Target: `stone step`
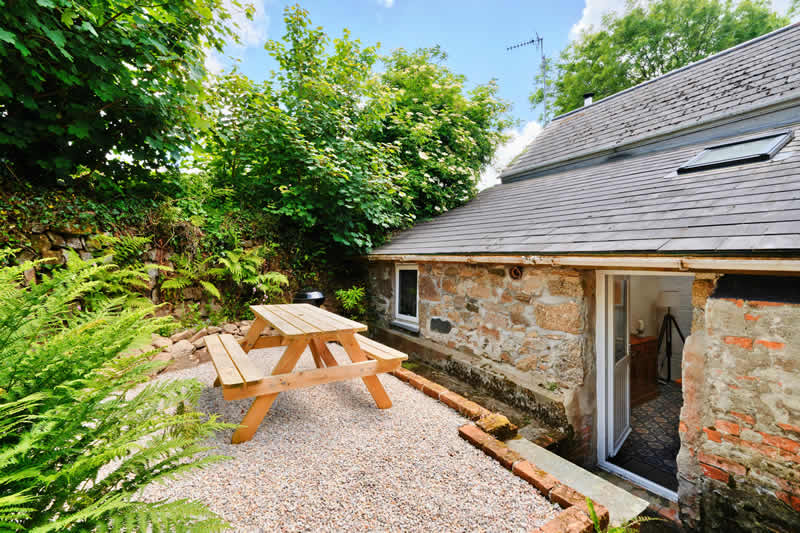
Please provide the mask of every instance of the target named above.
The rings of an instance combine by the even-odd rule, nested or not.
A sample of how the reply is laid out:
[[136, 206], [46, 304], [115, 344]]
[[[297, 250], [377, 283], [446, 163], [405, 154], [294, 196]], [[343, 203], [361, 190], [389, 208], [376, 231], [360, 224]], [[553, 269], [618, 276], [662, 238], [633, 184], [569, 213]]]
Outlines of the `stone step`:
[[507, 446], [538, 467], [550, 474], [561, 482], [609, 509], [611, 524], [617, 526], [642, 514], [648, 506], [648, 502], [612, 484], [606, 480], [543, 448], [524, 438], [516, 438], [504, 442]]

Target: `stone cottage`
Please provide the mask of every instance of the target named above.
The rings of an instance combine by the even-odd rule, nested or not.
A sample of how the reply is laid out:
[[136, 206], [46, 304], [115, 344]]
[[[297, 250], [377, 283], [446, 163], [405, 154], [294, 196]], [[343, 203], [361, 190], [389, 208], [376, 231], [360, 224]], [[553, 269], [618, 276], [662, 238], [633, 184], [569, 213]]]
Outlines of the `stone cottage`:
[[800, 277], [800, 25], [792, 25], [555, 118], [501, 175], [502, 184], [485, 190], [469, 203], [400, 234], [370, 254], [370, 286], [378, 336], [414, 356], [484, 384], [501, 397], [562, 428], [569, 438], [561, 452], [579, 464], [599, 466], [680, 504], [680, 520], [693, 529], [800, 531]]

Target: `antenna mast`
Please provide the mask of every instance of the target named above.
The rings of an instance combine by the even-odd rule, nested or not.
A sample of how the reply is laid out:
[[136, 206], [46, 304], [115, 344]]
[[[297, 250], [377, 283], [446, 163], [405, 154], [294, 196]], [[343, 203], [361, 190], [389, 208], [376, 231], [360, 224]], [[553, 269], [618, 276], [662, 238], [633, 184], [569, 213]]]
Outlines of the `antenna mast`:
[[548, 91], [547, 74], [546, 57], [544, 52], [543, 39], [536, 31], [535, 38], [506, 47], [508, 52], [515, 49], [529, 46], [533, 46], [539, 50], [541, 59], [540, 68], [542, 74], [543, 86], [543, 91], [544, 97], [543, 101], [545, 108], [545, 112], [542, 114], [546, 114]]

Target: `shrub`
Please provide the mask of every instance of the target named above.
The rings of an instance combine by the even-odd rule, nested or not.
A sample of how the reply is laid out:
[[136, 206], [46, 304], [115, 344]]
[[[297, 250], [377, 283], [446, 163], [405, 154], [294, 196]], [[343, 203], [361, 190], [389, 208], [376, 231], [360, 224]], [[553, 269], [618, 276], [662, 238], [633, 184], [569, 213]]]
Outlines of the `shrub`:
[[162, 364], [148, 361], [151, 353], [133, 355], [125, 352], [134, 342], [166, 324], [167, 319], [151, 318], [153, 305], [126, 305], [126, 296], [104, 297], [109, 289], [108, 278], [124, 277], [124, 271], [111, 264], [86, 263], [74, 256], [66, 268], [58, 268], [31, 287], [22, 287], [22, 274], [32, 263], [0, 269], [0, 410], [0, 529], [43, 531], [66, 530], [97, 530], [156, 531], [189, 529], [222, 530], [226, 524], [198, 502], [184, 500], [144, 502], [138, 496], [144, 486], [214, 462], [220, 458], [200, 455], [207, 450], [198, 443], [225, 425], [191, 408], [204, 387], [197, 381], [148, 381], [148, 376]]
[[364, 320], [366, 316], [365, 289], [362, 287], [355, 286], [349, 289], [336, 290], [336, 296], [345, 311], [351, 319], [359, 321]]

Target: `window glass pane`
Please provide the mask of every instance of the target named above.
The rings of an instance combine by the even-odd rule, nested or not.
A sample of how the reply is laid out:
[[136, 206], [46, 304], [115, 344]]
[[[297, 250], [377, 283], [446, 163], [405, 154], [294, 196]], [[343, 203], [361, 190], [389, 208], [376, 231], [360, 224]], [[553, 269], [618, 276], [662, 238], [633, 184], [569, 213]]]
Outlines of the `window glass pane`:
[[772, 151], [787, 139], [788, 135], [784, 133], [737, 143], [708, 148], [701, 152], [698, 157], [685, 164], [681, 169], [692, 169], [699, 170], [703, 168], [727, 163], [734, 164], [768, 159]]
[[417, 270], [399, 270], [399, 289], [398, 293], [399, 301], [398, 310], [400, 314], [408, 316], [417, 317]]

